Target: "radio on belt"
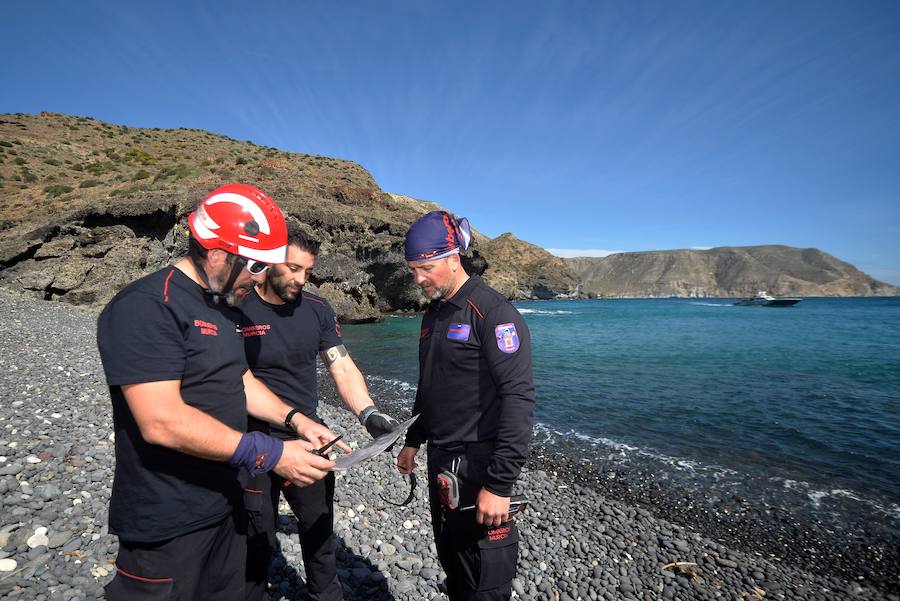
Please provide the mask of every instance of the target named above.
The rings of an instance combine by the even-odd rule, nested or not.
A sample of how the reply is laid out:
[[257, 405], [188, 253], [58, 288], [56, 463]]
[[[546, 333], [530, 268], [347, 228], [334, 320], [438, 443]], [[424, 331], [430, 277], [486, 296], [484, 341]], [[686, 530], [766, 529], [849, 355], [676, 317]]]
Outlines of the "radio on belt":
[[[440, 501], [443, 506], [451, 510], [458, 510], [462, 512], [475, 510], [476, 506], [472, 505], [460, 508], [460, 491], [459, 480], [456, 474], [446, 470], [441, 472], [435, 477], [438, 485]], [[511, 516], [525, 509], [529, 503], [528, 497], [523, 494], [510, 496], [509, 516]]]
[[460, 496], [460, 490], [458, 477], [452, 472], [446, 470], [439, 473], [436, 478], [439, 490], [440, 503], [449, 509], [454, 510], [459, 506]]

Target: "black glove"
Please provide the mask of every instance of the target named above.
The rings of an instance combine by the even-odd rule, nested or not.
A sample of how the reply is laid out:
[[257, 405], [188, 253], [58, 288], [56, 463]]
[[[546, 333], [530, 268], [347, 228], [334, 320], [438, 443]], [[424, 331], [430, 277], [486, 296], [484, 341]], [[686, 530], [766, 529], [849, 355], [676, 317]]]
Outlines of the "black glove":
[[384, 413], [379, 411], [373, 405], [364, 409], [359, 416], [359, 420], [373, 438], [377, 438], [394, 430], [400, 424], [397, 420]]

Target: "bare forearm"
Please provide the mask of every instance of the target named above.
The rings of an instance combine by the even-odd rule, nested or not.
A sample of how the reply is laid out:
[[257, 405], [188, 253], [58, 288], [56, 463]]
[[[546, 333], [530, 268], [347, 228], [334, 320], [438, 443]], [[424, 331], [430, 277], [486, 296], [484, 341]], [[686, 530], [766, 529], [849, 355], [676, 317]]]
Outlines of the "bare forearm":
[[244, 385], [247, 402], [247, 410], [248, 414], [262, 421], [283, 426], [284, 419], [292, 408], [284, 402], [259, 380], [251, 375], [248, 377], [245, 373]]
[[334, 380], [338, 394], [347, 407], [357, 416], [363, 408], [375, 404], [370, 396], [363, 376], [350, 357], [346, 356], [330, 367], [330, 372]]
[[231, 458], [241, 438], [242, 434], [205, 413], [185, 404], [184, 415], [180, 416], [174, 416], [162, 425], [160, 439], [154, 443], [194, 456], [219, 461], [226, 461]]
[[203, 412], [184, 403], [179, 394], [178, 381], [123, 386], [123, 391], [143, 437], [147, 442], [198, 457], [220, 461], [225, 461], [231, 458], [242, 434]]

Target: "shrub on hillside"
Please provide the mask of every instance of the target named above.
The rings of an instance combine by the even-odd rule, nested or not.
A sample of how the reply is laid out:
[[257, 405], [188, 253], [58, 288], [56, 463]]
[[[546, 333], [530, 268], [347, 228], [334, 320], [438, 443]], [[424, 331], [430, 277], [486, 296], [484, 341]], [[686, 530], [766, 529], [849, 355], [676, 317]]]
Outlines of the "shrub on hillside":
[[154, 157], [139, 147], [129, 149], [125, 154], [125, 161], [130, 161], [134, 160], [139, 162], [144, 165], [151, 165], [156, 163], [157, 161]]
[[88, 179], [83, 181], [79, 184], [79, 188], [87, 188], [94, 187], [100, 184], [101, 182], [97, 180], [92, 179]]
[[190, 168], [183, 164], [179, 164], [174, 166], [166, 167], [159, 171], [154, 178], [154, 183], [162, 179], [166, 179], [170, 177], [177, 179], [182, 179], [192, 174]]
[[109, 172], [114, 169], [114, 165], [110, 162], [99, 161], [95, 161], [86, 165], [85, 168], [87, 171], [94, 175], [101, 175]]
[[72, 191], [74, 189], [70, 186], [59, 184], [54, 184], [45, 187], [43, 191], [50, 197], [57, 197], [61, 195]]

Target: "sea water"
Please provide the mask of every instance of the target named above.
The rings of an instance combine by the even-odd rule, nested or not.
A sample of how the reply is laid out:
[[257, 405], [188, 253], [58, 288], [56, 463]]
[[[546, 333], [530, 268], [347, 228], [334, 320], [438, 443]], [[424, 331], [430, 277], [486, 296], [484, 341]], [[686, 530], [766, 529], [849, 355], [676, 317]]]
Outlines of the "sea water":
[[[862, 516], [892, 525], [900, 524], [900, 298], [807, 299], [790, 308], [740, 307], [725, 299], [692, 300], [680, 299], [545, 301], [515, 303], [532, 332], [536, 401], [537, 440], [567, 439], [585, 455], [652, 465], [654, 470], [706, 487], [771, 498], [835, 517]], [[369, 380], [373, 395], [409, 407], [414, 397], [417, 378], [417, 343], [420, 317], [387, 318], [384, 323], [344, 327], [345, 343]]]

